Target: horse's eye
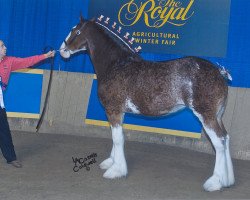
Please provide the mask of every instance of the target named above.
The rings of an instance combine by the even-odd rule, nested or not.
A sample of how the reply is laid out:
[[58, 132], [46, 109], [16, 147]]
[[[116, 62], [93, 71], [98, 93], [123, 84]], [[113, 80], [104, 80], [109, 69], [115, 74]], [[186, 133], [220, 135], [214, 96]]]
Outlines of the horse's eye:
[[79, 31], [78, 29], [76, 32], [76, 35], [80, 35], [81, 33], [80, 29]]

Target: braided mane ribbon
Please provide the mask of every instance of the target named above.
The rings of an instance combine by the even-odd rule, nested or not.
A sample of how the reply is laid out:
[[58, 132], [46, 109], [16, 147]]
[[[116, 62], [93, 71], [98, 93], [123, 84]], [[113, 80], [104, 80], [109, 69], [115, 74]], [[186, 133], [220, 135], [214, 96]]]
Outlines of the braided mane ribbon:
[[[131, 39], [129, 39], [130, 33], [126, 32], [124, 36], [120, 36], [121, 33], [122, 35], [122, 27], [120, 26], [119, 25], [116, 31], [115, 31], [117, 23], [116, 22], [110, 23], [110, 18], [108, 17], [107, 16], [105, 20], [103, 15], [96, 19], [98, 20], [95, 22], [110, 32], [122, 41], [129, 49], [135, 53], [137, 53], [142, 49], [141, 46], [135, 47], [135, 49], [132, 45], [134, 44], [135, 40], [135, 38], [131, 37]], [[110, 25], [111, 27], [111, 28], [107, 26]], [[126, 40], [123, 39], [125, 38]]]

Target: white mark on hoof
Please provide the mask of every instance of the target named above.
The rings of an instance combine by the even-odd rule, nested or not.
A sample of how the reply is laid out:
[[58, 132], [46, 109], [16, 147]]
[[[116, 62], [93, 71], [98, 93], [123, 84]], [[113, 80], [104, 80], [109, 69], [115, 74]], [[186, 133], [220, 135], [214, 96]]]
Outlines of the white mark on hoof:
[[123, 169], [121, 166], [114, 164], [115, 165], [111, 165], [113, 166], [111, 167], [104, 173], [103, 177], [108, 179], [112, 179], [119, 178], [123, 177], [127, 175], [127, 169], [123, 167]]
[[221, 185], [220, 180], [218, 176], [214, 175], [208, 179], [204, 184], [203, 186], [204, 190], [209, 191], [209, 192], [221, 190], [222, 186], [222, 183]]
[[113, 164], [113, 159], [111, 158], [109, 158], [105, 160], [99, 165], [101, 169], [106, 170], [110, 168]]

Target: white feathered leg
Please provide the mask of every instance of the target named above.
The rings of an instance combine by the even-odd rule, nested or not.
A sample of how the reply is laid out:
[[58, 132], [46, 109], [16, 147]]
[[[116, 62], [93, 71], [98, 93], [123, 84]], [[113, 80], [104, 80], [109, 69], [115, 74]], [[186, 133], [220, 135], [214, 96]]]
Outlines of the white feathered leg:
[[229, 135], [227, 135], [226, 140], [226, 158], [228, 173], [228, 183], [227, 187], [232, 186], [235, 182], [234, 173], [232, 161], [230, 153], [229, 145], [230, 139]]
[[100, 164], [100, 168], [104, 170], [107, 170], [108, 169], [113, 165], [114, 161], [114, 144], [111, 151], [110, 157], [105, 160]]
[[127, 166], [125, 157], [124, 152], [124, 137], [121, 125], [118, 125], [114, 127], [111, 127], [113, 143], [113, 146], [112, 151], [114, 155], [113, 156], [113, 163], [111, 167], [107, 169], [103, 176], [106, 178], [112, 179], [122, 177], [127, 175]]
[[227, 187], [229, 184], [228, 176], [228, 172], [226, 152], [226, 145], [224, 139], [225, 138], [219, 138], [213, 130], [205, 126], [203, 127], [210, 138], [212, 142], [216, 152], [216, 157], [214, 171], [212, 176], [207, 180], [203, 186], [206, 191], [214, 191], [219, 190], [223, 187]]
[[[228, 134], [227, 135], [225, 138], [225, 147], [226, 161], [228, 177], [228, 183], [226, 187], [232, 186], [235, 182], [233, 166], [231, 157], [230, 152], [230, 147], [229, 142], [230, 144], [230, 138]], [[219, 111], [217, 115], [217, 120], [220, 126], [225, 133], [226, 131], [226, 130], [223, 124], [222, 119], [223, 114], [225, 109], [225, 106], [222, 105], [219, 109]]]
[[234, 184], [234, 175], [232, 162], [229, 149], [229, 136], [223, 137], [218, 137], [215, 131], [216, 130], [217, 130], [219, 134], [225, 134], [226, 132], [222, 121], [221, 118], [224, 111], [222, 107], [221, 109], [218, 113], [217, 118], [218, 119], [214, 121], [210, 121], [209, 126], [205, 123], [202, 115], [198, 113], [195, 109], [192, 109], [194, 113], [198, 118], [203, 125], [203, 127], [211, 140], [212, 143], [215, 149], [216, 153], [215, 165], [213, 175], [205, 182], [203, 186], [206, 191], [214, 191], [219, 190], [223, 187], [228, 187]]

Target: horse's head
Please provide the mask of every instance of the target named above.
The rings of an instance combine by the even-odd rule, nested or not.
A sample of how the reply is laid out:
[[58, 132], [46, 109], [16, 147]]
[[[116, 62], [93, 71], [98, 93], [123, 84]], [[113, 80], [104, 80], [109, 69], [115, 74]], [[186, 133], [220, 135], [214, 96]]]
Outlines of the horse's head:
[[69, 58], [71, 55], [77, 52], [82, 51], [87, 49], [87, 43], [84, 32], [84, 28], [87, 22], [87, 21], [84, 20], [82, 16], [80, 16], [80, 23], [73, 27], [71, 31], [63, 42], [60, 48], [60, 52], [61, 56], [65, 58]]

